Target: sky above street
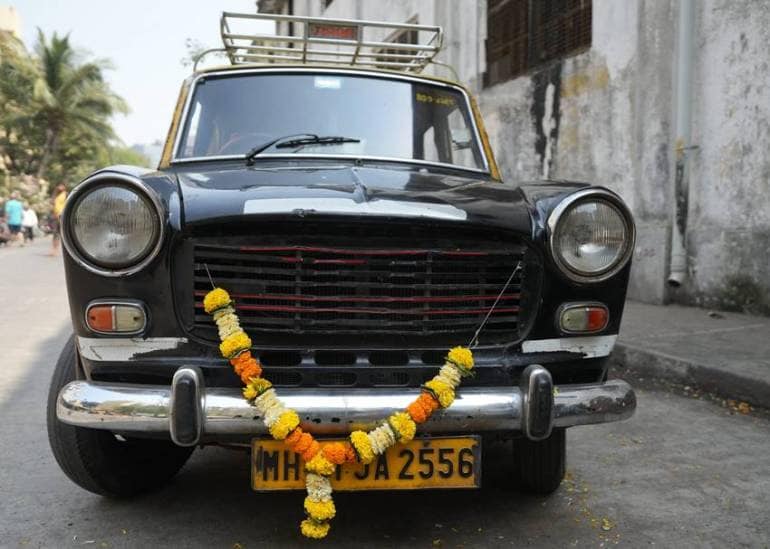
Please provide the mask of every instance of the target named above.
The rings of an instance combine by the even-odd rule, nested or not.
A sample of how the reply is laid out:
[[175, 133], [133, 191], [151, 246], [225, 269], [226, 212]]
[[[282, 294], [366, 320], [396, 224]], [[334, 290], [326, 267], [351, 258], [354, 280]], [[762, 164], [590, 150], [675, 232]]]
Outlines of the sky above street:
[[[190, 37], [209, 47], [220, 47], [219, 16], [223, 10], [250, 13], [257, 11], [253, 0], [1, 0], [0, 4], [14, 6], [21, 17], [23, 42], [32, 50], [40, 27], [47, 35], [54, 31], [63, 34], [70, 33], [71, 41], [76, 47], [91, 53], [93, 57], [110, 59], [114, 68], [106, 74], [114, 90], [129, 102], [131, 113], [127, 116], [116, 116], [114, 123], [118, 136], [128, 145], [151, 142], [165, 138], [181, 82], [192, 70], [181, 63], [187, 52], [184, 41]], [[261, 23], [263, 32], [271, 32], [269, 23]]]

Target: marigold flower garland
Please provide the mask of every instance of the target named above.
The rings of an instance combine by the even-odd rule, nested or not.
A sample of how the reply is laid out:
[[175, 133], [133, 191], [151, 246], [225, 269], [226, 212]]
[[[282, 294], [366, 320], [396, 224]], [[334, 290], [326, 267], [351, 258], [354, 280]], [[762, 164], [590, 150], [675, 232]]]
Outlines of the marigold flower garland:
[[406, 407], [406, 411], [394, 413], [371, 431], [353, 431], [346, 442], [332, 442], [322, 445], [309, 433], [302, 430], [298, 414], [283, 404], [269, 381], [261, 377], [262, 369], [258, 361], [250, 354], [251, 340], [241, 327], [232, 300], [226, 290], [216, 287], [204, 297], [204, 310], [213, 317], [217, 325], [221, 342], [219, 347], [222, 355], [227, 358], [244, 385], [243, 394], [245, 399], [256, 408], [273, 438], [284, 442], [289, 449], [299, 454], [305, 463], [307, 497], [303, 500], [307, 517], [300, 525], [301, 533], [306, 537], [320, 539], [327, 535], [336, 512], [333, 500], [330, 479], [338, 466], [357, 461], [368, 464], [396, 443], [407, 443], [414, 438], [418, 425], [428, 420], [434, 411], [451, 406], [455, 398], [455, 392], [463, 377], [471, 375], [474, 364], [472, 352], [466, 347], [455, 347], [449, 351], [445, 363], [434, 378], [424, 384], [418, 398]]

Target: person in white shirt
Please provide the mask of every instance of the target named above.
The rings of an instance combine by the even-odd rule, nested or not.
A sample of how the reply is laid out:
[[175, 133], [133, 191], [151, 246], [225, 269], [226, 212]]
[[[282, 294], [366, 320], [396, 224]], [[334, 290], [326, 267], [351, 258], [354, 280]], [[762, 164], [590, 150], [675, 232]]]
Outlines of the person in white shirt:
[[22, 220], [22, 225], [24, 242], [32, 242], [34, 238], [34, 231], [38, 224], [38, 218], [36, 212], [25, 202]]

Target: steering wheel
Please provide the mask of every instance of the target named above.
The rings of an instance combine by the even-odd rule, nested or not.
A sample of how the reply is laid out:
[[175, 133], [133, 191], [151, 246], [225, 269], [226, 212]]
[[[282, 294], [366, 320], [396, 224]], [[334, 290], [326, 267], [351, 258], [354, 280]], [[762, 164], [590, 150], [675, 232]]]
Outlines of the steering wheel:
[[230, 138], [218, 149], [216, 154], [220, 155], [245, 153], [252, 148], [268, 141], [274, 137], [270, 134], [258, 132], [250, 132], [243, 134], [235, 133], [231, 134]]

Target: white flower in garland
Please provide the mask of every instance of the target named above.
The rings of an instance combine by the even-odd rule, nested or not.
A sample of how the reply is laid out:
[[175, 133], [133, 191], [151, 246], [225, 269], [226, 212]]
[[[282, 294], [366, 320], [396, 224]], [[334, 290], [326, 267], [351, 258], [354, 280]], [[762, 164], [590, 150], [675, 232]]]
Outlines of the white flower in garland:
[[377, 455], [383, 454], [388, 448], [396, 444], [397, 440], [397, 437], [390, 425], [386, 422], [368, 433], [372, 449], [373, 452]]
[[324, 476], [309, 472], [306, 475], [306, 486], [309, 499], [310, 498], [314, 501], [327, 501], [331, 499], [332, 495], [332, 487], [329, 478]]

